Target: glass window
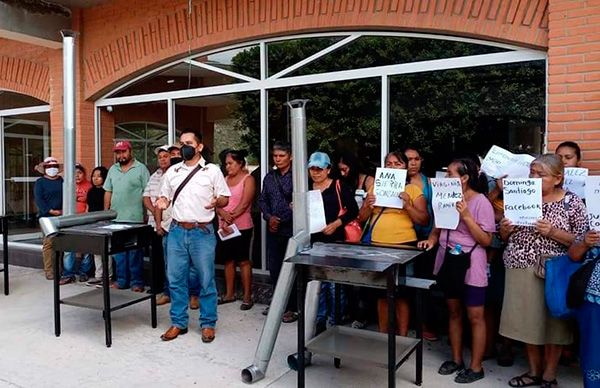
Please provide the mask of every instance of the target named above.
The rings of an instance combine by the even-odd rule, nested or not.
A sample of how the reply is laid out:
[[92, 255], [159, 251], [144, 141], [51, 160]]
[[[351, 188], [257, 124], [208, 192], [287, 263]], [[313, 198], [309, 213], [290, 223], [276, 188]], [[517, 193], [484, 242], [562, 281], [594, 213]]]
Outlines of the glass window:
[[[203, 156], [208, 160], [221, 166], [223, 173], [228, 175], [221, 160], [226, 154], [227, 150], [244, 150], [248, 152], [246, 159], [248, 172], [252, 174], [257, 184], [253, 203], [251, 211], [253, 220], [255, 235], [251, 250], [251, 259], [255, 268], [262, 268], [260, 228], [261, 222], [260, 212], [257, 205], [258, 195], [261, 189], [260, 144], [260, 92], [246, 92], [233, 94], [183, 99], [176, 101], [175, 109], [178, 128], [190, 128], [198, 131], [202, 134], [204, 147]], [[218, 262], [223, 263], [223, 258], [218, 257]]]
[[[324, 56], [289, 74], [288, 76], [295, 76], [373, 67], [440, 59], [501, 52], [510, 50], [496, 47], [456, 41], [407, 37], [371, 36], [364, 36], [355, 40], [335, 51]], [[303, 44], [310, 45], [315, 44], [310, 40], [306, 40]]]
[[269, 92], [269, 139], [271, 143], [278, 140], [290, 141], [291, 135], [288, 109], [284, 102], [296, 99], [309, 99], [306, 109], [307, 121], [307, 150], [309, 154], [318, 150], [328, 153], [333, 160], [339, 152], [351, 152], [358, 156], [366, 172], [373, 173], [375, 167], [379, 165], [381, 149], [381, 108], [380, 99], [381, 93], [380, 78], [343, 82], [329, 83], [273, 90]]
[[201, 56], [194, 58], [194, 60], [203, 63], [231, 71], [254, 78], [259, 79], [260, 77], [260, 49], [258, 45], [229, 50], [224, 51], [208, 55]]
[[545, 61], [530, 62], [479, 67], [395, 76], [390, 78], [390, 149], [398, 149], [410, 145], [421, 150], [430, 162], [426, 166], [429, 174], [448, 163], [453, 156], [476, 155], [484, 156], [490, 147], [495, 144], [515, 152], [535, 154], [542, 152], [545, 126]]
[[271, 76], [322, 50], [343, 39], [346, 36], [335, 36], [333, 37], [309, 38], [285, 40], [270, 43], [267, 45], [268, 61], [268, 76]]
[[38, 231], [37, 216], [37, 209], [34, 199], [34, 183], [44, 174], [40, 164], [50, 153], [50, 133], [49, 129], [50, 113], [29, 114], [16, 116], [4, 117], [4, 134], [5, 156], [4, 165], [5, 191], [4, 196], [7, 216], [9, 216], [9, 234], [18, 234]]

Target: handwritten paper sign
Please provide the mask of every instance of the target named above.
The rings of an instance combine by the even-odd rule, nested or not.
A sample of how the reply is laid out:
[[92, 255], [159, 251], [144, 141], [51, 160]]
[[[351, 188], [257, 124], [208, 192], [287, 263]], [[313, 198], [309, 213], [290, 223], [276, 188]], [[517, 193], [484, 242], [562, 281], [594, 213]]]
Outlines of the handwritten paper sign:
[[434, 214], [435, 228], [449, 229], [453, 230], [457, 228], [459, 221], [459, 214], [456, 208], [456, 203], [462, 199], [462, 186], [459, 178], [431, 178], [432, 192], [432, 205]]
[[375, 206], [398, 208], [404, 207], [402, 201], [399, 197], [400, 193], [404, 191], [406, 182], [407, 170], [402, 169], [382, 168], [377, 168], [374, 183]]
[[498, 146], [494, 145], [488, 152], [482, 163], [481, 168], [487, 175], [497, 178], [499, 178], [505, 175], [511, 178], [525, 178], [529, 176], [529, 169], [531, 162], [535, 159], [533, 156], [526, 154], [514, 154]]
[[585, 190], [586, 206], [588, 214], [589, 219], [590, 229], [597, 231], [600, 231], [600, 176], [587, 176], [585, 183]]
[[564, 189], [572, 192], [581, 198], [585, 198], [585, 187], [586, 179], [588, 175], [588, 168], [580, 168], [568, 167], [564, 169], [564, 180], [563, 187]]
[[503, 180], [504, 210], [504, 215], [515, 225], [530, 226], [534, 225], [536, 221], [542, 217], [542, 203], [541, 178], [508, 178]]
[[326, 222], [325, 215], [323, 198], [320, 190], [312, 190], [308, 192], [308, 202], [307, 200], [309, 215], [309, 228], [310, 234], [321, 232], [326, 226]]

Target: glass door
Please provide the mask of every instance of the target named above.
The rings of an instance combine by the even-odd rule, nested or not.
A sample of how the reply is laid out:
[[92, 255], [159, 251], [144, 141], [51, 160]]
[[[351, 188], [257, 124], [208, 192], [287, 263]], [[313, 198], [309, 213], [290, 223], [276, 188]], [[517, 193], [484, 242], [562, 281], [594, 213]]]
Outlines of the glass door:
[[37, 210], [34, 199], [34, 185], [37, 179], [42, 176], [41, 162], [50, 154], [49, 113], [38, 113], [28, 115], [5, 117], [3, 121], [4, 125], [4, 163], [5, 195], [4, 195], [6, 215], [10, 217], [10, 234], [17, 234], [38, 231], [37, 218]]

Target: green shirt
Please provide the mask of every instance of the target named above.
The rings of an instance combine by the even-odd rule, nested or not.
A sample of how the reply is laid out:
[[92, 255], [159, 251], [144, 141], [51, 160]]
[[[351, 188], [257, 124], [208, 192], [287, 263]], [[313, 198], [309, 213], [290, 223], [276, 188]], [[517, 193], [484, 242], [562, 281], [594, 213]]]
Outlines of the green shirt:
[[140, 223], [144, 221], [143, 193], [149, 179], [149, 172], [145, 165], [135, 159], [133, 164], [125, 173], [121, 168], [120, 164], [115, 164], [109, 169], [107, 177], [104, 184], [104, 190], [112, 193], [110, 208], [118, 213], [116, 221], [129, 222], [136, 222]]

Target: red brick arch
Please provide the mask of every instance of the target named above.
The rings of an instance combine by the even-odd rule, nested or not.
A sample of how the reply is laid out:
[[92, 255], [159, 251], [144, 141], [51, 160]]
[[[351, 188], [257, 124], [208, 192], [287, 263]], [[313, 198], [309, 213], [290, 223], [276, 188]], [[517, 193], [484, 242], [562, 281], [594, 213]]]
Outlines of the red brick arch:
[[50, 102], [49, 71], [48, 66], [24, 59], [0, 55], [0, 89], [5, 89], [31, 96], [46, 102]]
[[271, 36], [279, 36], [310, 32], [345, 30], [417, 31], [477, 38], [545, 49], [548, 44], [548, 0], [192, 0], [192, 11], [188, 13], [188, 0], [118, 0], [106, 5], [84, 10], [82, 38], [82, 68], [85, 80], [84, 98], [95, 99], [121, 82], [155, 66], [192, 51], [204, 50]]

